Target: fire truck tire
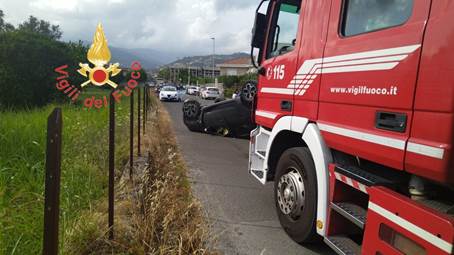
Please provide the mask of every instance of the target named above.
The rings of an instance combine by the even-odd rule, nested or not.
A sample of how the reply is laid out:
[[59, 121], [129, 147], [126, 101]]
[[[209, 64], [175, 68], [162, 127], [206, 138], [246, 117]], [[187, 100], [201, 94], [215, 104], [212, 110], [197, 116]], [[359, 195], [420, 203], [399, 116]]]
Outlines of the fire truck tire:
[[315, 167], [312, 157], [308, 148], [299, 147], [286, 150], [281, 156], [277, 166], [274, 187], [274, 192], [276, 208], [279, 220], [286, 233], [295, 241], [299, 243], [310, 243], [319, 240], [315, 227], [317, 206], [317, 183]]

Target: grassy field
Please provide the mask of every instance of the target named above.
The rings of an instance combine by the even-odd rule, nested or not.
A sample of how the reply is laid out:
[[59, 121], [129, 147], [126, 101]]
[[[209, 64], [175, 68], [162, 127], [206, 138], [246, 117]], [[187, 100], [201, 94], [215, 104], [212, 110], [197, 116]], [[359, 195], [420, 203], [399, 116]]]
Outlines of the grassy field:
[[[45, 163], [46, 131], [47, 117], [56, 105], [50, 105], [46, 108], [17, 112], [0, 112], [0, 254], [40, 254], [42, 249]], [[102, 197], [107, 195], [108, 108], [96, 109], [87, 109], [72, 105], [59, 105], [63, 111], [63, 141], [60, 207], [60, 246], [65, 240], [65, 234], [68, 233], [82, 211], [89, 209]], [[128, 156], [128, 143], [129, 139], [128, 126], [129, 101], [124, 97], [122, 103], [117, 106], [116, 167], [121, 168]], [[98, 97], [105, 91], [91, 91]]]

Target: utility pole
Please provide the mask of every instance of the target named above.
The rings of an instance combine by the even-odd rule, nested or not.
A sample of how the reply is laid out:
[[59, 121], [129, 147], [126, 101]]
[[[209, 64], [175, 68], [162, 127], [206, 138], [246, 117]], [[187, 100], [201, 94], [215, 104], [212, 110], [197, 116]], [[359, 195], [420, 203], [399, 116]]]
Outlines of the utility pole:
[[191, 73], [190, 64], [188, 64], [188, 87], [190, 85]]
[[213, 48], [212, 63], [213, 64], [212, 69], [212, 73], [213, 83], [215, 83], [215, 37], [210, 38], [213, 40]]

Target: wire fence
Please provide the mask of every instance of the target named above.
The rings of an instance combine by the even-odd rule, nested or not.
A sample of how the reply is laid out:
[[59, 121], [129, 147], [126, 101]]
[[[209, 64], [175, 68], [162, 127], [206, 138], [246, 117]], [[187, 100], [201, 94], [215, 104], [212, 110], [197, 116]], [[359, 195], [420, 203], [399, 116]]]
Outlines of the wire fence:
[[[43, 255], [57, 255], [59, 244], [59, 215], [60, 211], [59, 202], [60, 189], [61, 157], [62, 146], [64, 146], [64, 141], [62, 141], [63, 125], [63, 113], [61, 108], [55, 108], [48, 118], [47, 129], [46, 168], [44, 212], [44, 222]], [[142, 87], [138, 87], [136, 90], [138, 94], [137, 99], [137, 109], [134, 108], [134, 90], [130, 96], [130, 131], [129, 166], [130, 181], [133, 181], [134, 149], [134, 112], [137, 111], [137, 156], [141, 156], [141, 138], [145, 133], [150, 102], [149, 98], [151, 90], [148, 86]], [[109, 160], [109, 190], [108, 194], [109, 198], [108, 214], [109, 234], [110, 240], [114, 239], [114, 191], [115, 161], [115, 102], [112, 91], [110, 96], [109, 113], [109, 128], [108, 132], [109, 140]], [[143, 97], [140, 95], [143, 89]]]

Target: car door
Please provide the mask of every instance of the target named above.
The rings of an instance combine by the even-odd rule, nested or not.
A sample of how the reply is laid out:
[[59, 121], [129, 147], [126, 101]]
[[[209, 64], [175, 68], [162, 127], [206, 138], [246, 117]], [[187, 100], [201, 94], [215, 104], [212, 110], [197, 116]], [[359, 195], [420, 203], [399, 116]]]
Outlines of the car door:
[[406, 142], [409, 134], [422, 41], [429, 12], [431, 1], [425, 0], [388, 0], [384, 1], [368, 0], [345, 0], [341, 1], [333, 1], [327, 41], [322, 67], [316, 71], [322, 74], [320, 95], [319, 118], [320, 127], [327, 143], [330, 147], [398, 169], [403, 169]]
[[301, 0], [284, 0], [282, 1], [273, 1], [271, 17], [268, 33], [268, 39], [264, 54], [264, 60], [261, 66], [265, 70], [265, 74], [259, 76], [258, 97], [256, 112], [256, 123], [265, 127], [272, 128], [278, 119], [287, 115], [292, 115], [293, 111], [293, 88], [289, 88], [289, 85], [296, 72], [296, 67], [298, 58], [299, 40], [297, 36], [300, 26], [300, 14]]

